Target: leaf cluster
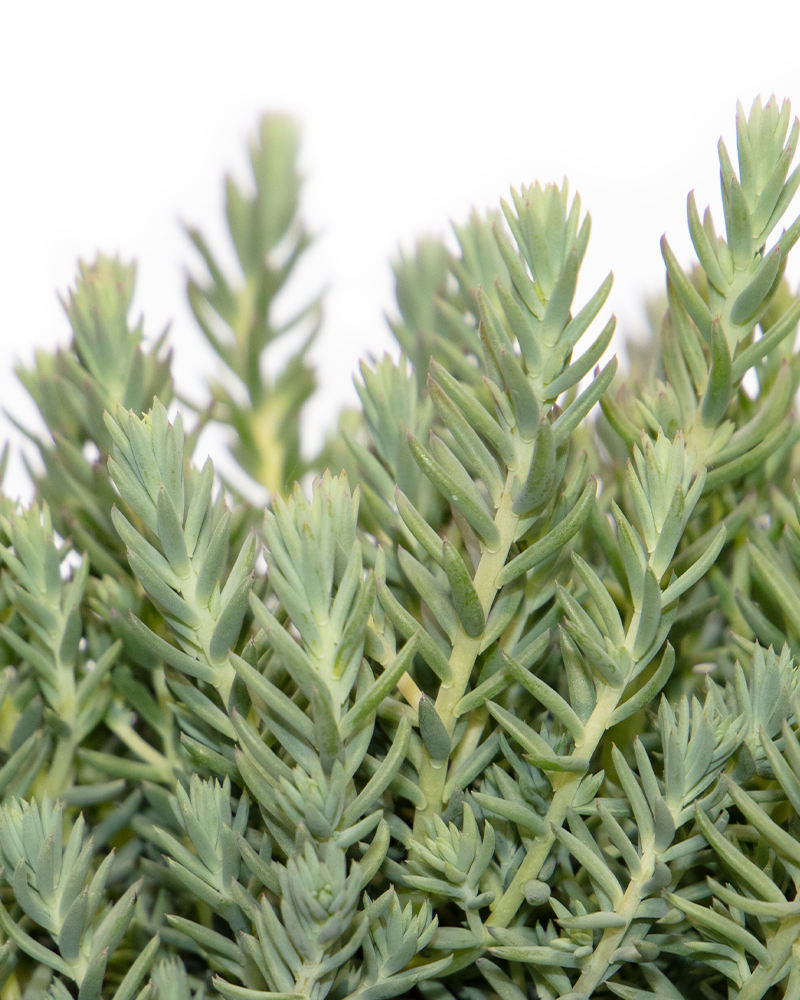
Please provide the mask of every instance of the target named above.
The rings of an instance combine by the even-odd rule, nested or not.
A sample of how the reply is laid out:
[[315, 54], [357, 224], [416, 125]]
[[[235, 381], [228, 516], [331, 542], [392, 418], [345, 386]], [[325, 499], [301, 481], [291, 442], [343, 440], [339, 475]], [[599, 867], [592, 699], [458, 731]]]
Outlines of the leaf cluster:
[[[609, 992], [628, 1000], [800, 996], [800, 488], [796, 485], [800, 428], [793, 408], [800, 367], [794, 344], [800, 305], [783, 278], [800, 219], [775, 236], [800, 182], [790, 170], [800, 126], [774, 98], [737, 111], [737, 168], [719, 143], [724, 236], [688, 196], [688, 226], [698, 263], [686, 271], [663, 239], [667, 297], [650, 341], [632, 350], [629, 373], [606, 357], [614, 332], [610, 274], [585, 302], [575, 302], [592, 222], [566, 183], [514, 188], [497, 211], [455, 227], [456, 251], [429, 237], [395, 261], [397, 314], [389, 319], [401, 355], [363, 361], [356, 383], [361, 409], [342, 416], [319, 457], [302, 455], [299, 417], [316, 384], [308, 353], [321, 321], [321, 298], [279, 323], [280, 297], [311, 240], [299, 214], [298, 127], [285, 117], [265, 117], [251, 148], [253, 189], [226, 182], [226, 212], [239, 273], [227, 276], [201, 232], [186, 230], [207, 271], [188, 280], [187, 295], [199, 328], [220, 360], [205, 402], [192, 405], [175, 391], [166, 334], [152, 342], [128, 322], [135, 268], [101, 256], [81, 271], [64, 304], [72, 343], [17, 372], [39, 408], [47, 434], [29, 433], [35, 498], [28, 508], [0, 499], [0, 1000], [204, 1000], [381, 1000], [399, 995], [437, 1000], [575, 1000]], [[230, 461], [269, 493], [267, 506], [253, 504], [212, 462], [192, 463], [201, 433], [213, 421], [230, 430]], [[281, 368], [270, 349], [284, 335], [297, 342]]]

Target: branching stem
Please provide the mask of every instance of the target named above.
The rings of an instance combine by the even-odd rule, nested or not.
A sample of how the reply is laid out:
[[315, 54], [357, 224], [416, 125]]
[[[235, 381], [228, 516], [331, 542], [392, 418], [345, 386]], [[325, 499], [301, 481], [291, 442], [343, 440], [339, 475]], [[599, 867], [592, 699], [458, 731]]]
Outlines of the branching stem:
[[[523, 901], [525, 883], [537, 878], [555, 839], [553, 829], [561, 827], [572, 804], [582, 776], [569, 772], [561, 772], [554, 775], [553, 782], [554, 795], [546, 816], [547, 833], [536, 841], [534, 848], [527, 854], [511, 884], [499, 900], [487, 921], [490, 926], [505, 927], [509, 925]], [[625, 685], [619, 688], [606, 687], [598, 699], [596, 706], [586, 725], [583, 739], [575, 745], [575, 756], [590, 760], [605, 732], [612, 714], [619, 703]]]

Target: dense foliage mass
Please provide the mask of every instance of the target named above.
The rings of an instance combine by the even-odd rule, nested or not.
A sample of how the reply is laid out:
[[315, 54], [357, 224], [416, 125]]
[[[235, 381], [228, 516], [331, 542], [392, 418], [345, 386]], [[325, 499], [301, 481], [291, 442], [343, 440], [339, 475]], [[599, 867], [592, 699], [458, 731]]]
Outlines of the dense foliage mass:
[[[800, 222], [778, 230], [800, 181], [790, 169], [800, 127], [774, 99], [737, 114], [738, 172], [720, 141], [723, 235], [688, 195], [688, 224], [699, 263], [687, 274], [663, 239], [667, 297], [652, 304], [653, 337], [630, 347], [631, 373], [600, 365], [614, 334], [610, 275], [586, 302], [573, 304], [591, 225], [565, 184], [512, 189], [510, 203], [457, 229], [458, 253], [431, 239], [396, 261], [398, 360], [368, 359], [357, 382], [362, 409], [343, 414], [319, 456], [302, 454], [299, 416], [316, 385], [308, 351], [321, 322], [320, 300], [278, 325], [274, 306], [311, 238], [298, 217], [297, 128], [285, 118], [266, 117], [252, 148], [253, 190], [227, 182], [227, 216], [240, 271], [227, 275], [200, 232], [187, 230], [203, 267], [187, 284], [191, 311], [222, 364], [201, 403], [176, 398], [164, 335], [153, 343], [128, 322], [135, 268], [104, 257], [82, 269], [64, 305], [73, 332], [70, 346], [17, 371], [39, 409], [47, 432], [29, 433], [35, 498], [29, 509], [0, 499], [2, 706], [0, 713], [0, 999], [146, 1000], [421, 997], [425, 1000], [582, 1000], [598, 992], [630, 999], [800, 997], [800, 487], [800, 426], [793, 409], [800, 368], [794, 345], [800, 305], [782, 277]], [[230, 456], [272, 499], [263, 511], [193, 455], [204, 427], [229, 427]], [[289, 361], [276, 372], [264, 367], [271, 344], [293, 338]]]

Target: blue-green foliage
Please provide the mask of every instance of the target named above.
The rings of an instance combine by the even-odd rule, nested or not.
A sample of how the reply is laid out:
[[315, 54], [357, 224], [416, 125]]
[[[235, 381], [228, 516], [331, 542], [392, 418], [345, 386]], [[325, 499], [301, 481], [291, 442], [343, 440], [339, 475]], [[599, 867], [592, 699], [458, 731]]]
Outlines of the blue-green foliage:
[[[299, 415], [315, 384], [306, 352], [320, 325], [320, 299], [280, 327], [272, 309], [310, 240], [299, 216], [298, 128], [285, 117], [265, 117], [252, 147], [253, 193], [227, 181], [227, 216], [240, 274], [226, 277], [200, 231], [188, 230], [208, 274], [187, 284], [192, 313], [225, 369], [193, 416], [175, 407], [170, 355], [128, 323], [135, 269], [104, 257], [82, 270], [64, 305], [74, 335], [69, 347], [18, 370], [46, 424], [30, 463], [37, 495], [27, 510], [0, 498], [0, 994], [27, 1000], [370, 1000], [406, 996], [437, 1000], [581, 1000], [604, 990], [626, 999], [800, 997], [800, 673], [800, 492], [796, 484], [800, 427], [792, 407], [800, 376], [794, 340], [800, 309], [783, 276], [800, 220], [775, 235], [800, 182], [790, 168], [800, 127], [774, 99], [737, 114], [738, 169], [719, 144], [725, 236], [688, 196], [688, 226], [699, 264], [685, 272], [663, 239], [668, 288], [650, 344], [633, 348], [627, 376], [612, 356], [611, 275], [582, 303], [575, 299], [592, 223], [566, 185], [523, 185], [499, 210], [455, 228], [457, 251], [430, 237], [396, 260], [398, 358], [366, 359], [356, 380], [361, 410], [343, 416], [317, 460], [301, 456]], [[209, 421], [228, 427], [234, 461], [270, 494], [262, 510], [192, 456]], [[266, 373], [270, 344], [292, 331], [300, 340], [282, 371]]]

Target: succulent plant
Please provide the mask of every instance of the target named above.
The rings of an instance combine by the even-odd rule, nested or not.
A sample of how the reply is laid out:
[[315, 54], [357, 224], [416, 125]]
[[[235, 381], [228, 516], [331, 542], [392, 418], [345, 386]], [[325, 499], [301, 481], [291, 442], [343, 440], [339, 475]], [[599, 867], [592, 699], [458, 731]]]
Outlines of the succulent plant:
[[[579, 1000], [608, 991], [624, 999], [800, 997], [800, 501], [795, 338], [800, 302], [783, 277], [800, 218], [776, 235], [800, 182], [792, 166], [800, 125], [774, 98], [737, 111], [737, 168], [720, 142], [724, 236], [688, 195], [688, 226], [699, 263], [685, 271], [663, 239], [668, 290], [650, 343], [633, 349], [627, 374], [612, 356], [611, 274], [584, 303], [574, 301], [592, 224], [567, 184], [522, 186], [499, 209], [456, 228], [457, 251], [430, 237], [396, 259], [398, 358], [365, 359], [356, 382], [361, 410], [342, 415], [318, 457], [301, 454], [300, 412], [316, 386], [307, 351], [321, 324], [321, 297], [281, 326], [273, 308], [311, 239], [299, 215], [298, 127], [286, 117], [265, 117], [252, 147], [253, 193], [227, 180], [227, 216], [240, 274], [226, 277], [201, 232], [187, 229], [208, 273], [187, 280], [190, 308], [221, 363], [201, 404], [176, 394], [165, 334], [152, 344], [128, 319], [136, 268], [102, 256], [81, 271], [64, 303], [73, 342], [18, 373], [39, 408], [48, 434], [30, 434], [35, 498], [28, 508], [0, 501], [0, 1000], [204, 1000], [381, 1000], [399, 995], [434, 1000]], [[193, 457], [202, 430], [214, 421], [230, 431], [229, 456], [270, 498], [264, 509]], [[281, 368], [270, 349], [284, 333], [298, 341]]]

